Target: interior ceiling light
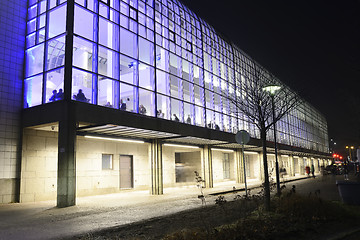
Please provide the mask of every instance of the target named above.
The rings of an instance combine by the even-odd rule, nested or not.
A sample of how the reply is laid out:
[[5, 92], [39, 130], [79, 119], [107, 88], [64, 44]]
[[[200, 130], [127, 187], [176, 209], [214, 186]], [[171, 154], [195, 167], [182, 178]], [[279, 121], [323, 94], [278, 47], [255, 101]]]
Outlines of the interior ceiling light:
[[121, 142], [138, 143], [145, 143], [144, 141], [138, 140], [126, 139], [112, 138], [106, 137], [102, 137], [94, 136], [86, 135], [83, 137], [93, 139], [103, 140], [116, 141]]
[[211, 150], [216, 151], [229, 152], [234, 152], [234, 150], [228, 149], [213, 148], [211, 148], [211, 149]]
[[251, 154], [255, 155], [259, 153], [256, 152], [244, 151], [245, 154]]
[[166, 146], [175, 147], [190, 148], [197, 149], [200, 147], [196, 146], [185, 145], [171, 144], [166, 143], [162, 145]]

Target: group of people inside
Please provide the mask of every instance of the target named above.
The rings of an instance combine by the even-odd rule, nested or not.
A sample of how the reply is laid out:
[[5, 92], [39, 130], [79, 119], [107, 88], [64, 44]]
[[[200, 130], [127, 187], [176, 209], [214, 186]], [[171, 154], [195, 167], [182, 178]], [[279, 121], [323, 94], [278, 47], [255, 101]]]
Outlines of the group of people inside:
[[[49, 99], [49, 102], [52, 102], [62, 100], [64, 99], [64, 93], [62, 89], [60, 88], [58, 92], [56, 89], [52, 91], [52, 95]], [[82, 90], [83, 89], [79, 89], [77, 94], [74, 94], [73, 97], [74, 100], [85, 102], [89, 102], [89, 99], [86, 98]]]
[[49, 102], [53, 102], [61, 100], [65, 99], [64, 98], [64, 94], [62, 89], [60, 88], [58, 92], [56, 89], [52, 91], [52, 95], [49, 100]]

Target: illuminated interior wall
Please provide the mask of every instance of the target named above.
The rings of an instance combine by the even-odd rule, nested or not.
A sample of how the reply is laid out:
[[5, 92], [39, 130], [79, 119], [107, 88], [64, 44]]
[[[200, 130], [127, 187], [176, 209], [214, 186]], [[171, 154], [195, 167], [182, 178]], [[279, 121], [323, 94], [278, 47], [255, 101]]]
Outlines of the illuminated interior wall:
[[[227, 42], [215, 32], [213, 28], [176, 0], [146, 0], [76, 0], [74, 8], [74, 33], [72, 55], [73, 61], [71, 91], [71, 99], [146, 115], [234, 133], [242, 129], [247, 130], [253, 138], [260, 138], [259, 132], [246, 116], [237, 113], [233, 104], [219, 94], [225, 91], [230, 96], [241, 96], [236, 84], [245, 84], [251, 80], [255, 62], [234, 45]], [[41, 1], [29, 0], [27, 31], [25, 89], [25, 108], [62, 99], [52, 98], [53, 90], [59, 91], [64, 88], [65, 37], [66, 1], [46, 0]], [[310, 105], [305, 103], [290, 113], [277, 123], [278, 137], [280, 143], [324, 152], [328, 151], [326, 119]], [[80, 98], [78, 94], [80, 89], [84, 95]], [[270, 130], [269, 140], [274, 139]]]

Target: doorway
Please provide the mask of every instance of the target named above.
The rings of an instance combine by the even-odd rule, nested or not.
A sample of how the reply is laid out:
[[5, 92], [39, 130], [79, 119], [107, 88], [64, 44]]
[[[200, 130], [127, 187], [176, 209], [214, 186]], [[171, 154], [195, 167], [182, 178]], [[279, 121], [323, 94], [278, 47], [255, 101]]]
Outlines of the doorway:
[[120, 155], [119, 165], [120, 183], [119, 182], [120, 189], [129, 189], [133, 188], [133, 156], [129, 155]]

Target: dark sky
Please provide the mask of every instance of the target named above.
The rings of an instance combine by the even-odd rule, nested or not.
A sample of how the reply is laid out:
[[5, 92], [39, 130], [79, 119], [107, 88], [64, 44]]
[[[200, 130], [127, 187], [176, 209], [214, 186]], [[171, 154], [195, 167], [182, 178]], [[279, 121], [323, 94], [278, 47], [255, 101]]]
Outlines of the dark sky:
[[322, 113], [327, 119], [328, 123], [329, 137], [338, 142], [338, 149], [347, 144], [356, 146], [360, 146], [360, 5], [360, 0], [300, 0], [296, 1], [286, 0], [239, 0], [235, 1], [223, 0], [180, 0], [199, 16], [204, 19], [217, 30], [233, 41], [241, 49], [276, 76], [283, 82], [295, 90]]

